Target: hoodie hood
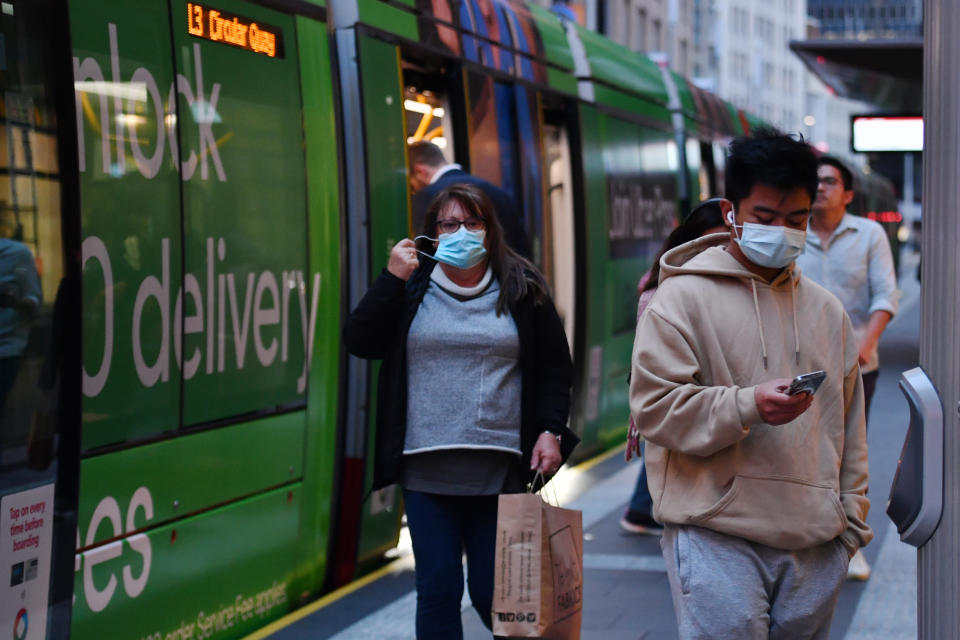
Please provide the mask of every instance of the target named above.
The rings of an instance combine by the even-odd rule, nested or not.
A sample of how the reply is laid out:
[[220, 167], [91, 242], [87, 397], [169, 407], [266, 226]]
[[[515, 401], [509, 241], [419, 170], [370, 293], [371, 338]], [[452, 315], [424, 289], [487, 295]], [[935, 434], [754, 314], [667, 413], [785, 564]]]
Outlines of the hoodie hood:
[[777, 288], [791, 284], [796, 287], [801, 272], [794, 262], [782, 269], [771, 282], [750, 271], [730, 254], [726, 249], [730, 241], [730, 233], [718, 233], [702, 237], [674, 248], [664, 254], [661, 258], [659, 284], [663, 283], [666, 279], [676, 275], [689, 274], [730, 277], [755, 281], [760, 285]]
[[749, 281], [752, 290], [755, 316], [761, 344], [763, 367], [768, 370], [768, 355], [758, 297], [758, 287], [778, 290], [789, 289], [791, 296], [795, 360], [798, 364], [800, 360], [800, 342], [796, 306], [796, 288], [799, 284], [800, 269], [793, 263], [784, 268], [769, 282], [762, 277], [750, 271], [725, 249], [730, 241], [730, 233], [719, 233], [705, 236], [674, 248], [663, 255], [660, 262], [659, 286], [669, 278], [687, 274], [716, 277], [729, 277]]

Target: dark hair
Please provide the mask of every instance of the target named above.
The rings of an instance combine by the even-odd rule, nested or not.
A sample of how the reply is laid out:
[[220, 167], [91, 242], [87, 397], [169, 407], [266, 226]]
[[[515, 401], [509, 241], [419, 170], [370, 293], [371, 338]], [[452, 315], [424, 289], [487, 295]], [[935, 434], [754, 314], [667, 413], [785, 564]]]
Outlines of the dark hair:
[[422, 140], [413, 143], [408, 146], [408, 159], [410, 167], [416, 164], [423, 164], [432, 167], [440, 167], [448, 163], [447, 162], [440, 148], [431, 142]]
[[801, 188], [808, 192], [812, 202], [815, 198], [818, 185], [817, 167], [818, 161], [815, 150], [804, 141], [802, 135], [793, 136], [779, 133], [770, 128], [759, 128], [753, 136], [736, 138], [730, 144], [726, 167], [725, 188], [726, 197], [736, 206], [751, 193], [756, 183], [784, 191]]
[[[476, 186], [465, 184], [455, 184], [439, 192], [430, 203], [425, 213], [421, 234], [425, 236], [436, 237], [436, 224], [440, 213], [451, 203], [457, 202], [468, 215], [483, 218], [486, 224], [486, 241], [489, 264], [500, 285], [500, 292], [496, 305], [497, 316], [506, 313], [509, 305], [531, 294], [535, 304], [541, 304], [548, 296], [548, 289], [543, 277], [534, 265], [511, 249], [505, 240], [503, 229], [498, 219], [494, 205], [487, 195]], [[422, 238], [417, 241], [418, 249], [432, 256], [435, 251], [432, 241]]]
[[818, 166], [828, 165], [837, 169], [841, 176], [844, 190], [847, 191], [853, 190], [854, 186], [854, 181], [852, 172], [838, 159], [832, 156], [824, 155], [818, 159]]
[[661, 257], [669, 250], [698, 238], [711, 228], [724, 226], [723, 217], [720, 198], [713, 198], [703, 202], [693, 209], [689, 215], [668, 235], [654, 261], [649, 273], [649, 277], [639, 293], [658, 287]]

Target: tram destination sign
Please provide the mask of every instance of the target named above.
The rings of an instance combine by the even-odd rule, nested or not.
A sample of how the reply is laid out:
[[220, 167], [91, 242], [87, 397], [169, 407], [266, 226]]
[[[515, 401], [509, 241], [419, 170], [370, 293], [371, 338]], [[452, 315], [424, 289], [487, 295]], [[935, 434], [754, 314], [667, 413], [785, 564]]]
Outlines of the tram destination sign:
[[190, 35], [210, 41], [229, 45], [272, 58], [284, 58], [282, 29], [234, 14], [216, 9], [197, 3], [187, 3], [187, 30]]

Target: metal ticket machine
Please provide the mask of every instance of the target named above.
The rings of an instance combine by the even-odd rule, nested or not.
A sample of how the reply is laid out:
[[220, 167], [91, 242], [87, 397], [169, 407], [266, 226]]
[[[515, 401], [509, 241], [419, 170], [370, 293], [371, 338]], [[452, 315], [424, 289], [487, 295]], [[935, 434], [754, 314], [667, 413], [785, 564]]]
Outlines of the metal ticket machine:
[[910, 409], [910, 422], [890, 492], [886, 512], [896, 526], [902, 541], [917, 547], [922, 546], [931, 536], [938, 526], [942, 514], [943, 498], [943, 432], [944, 426], [942, 405], [936, 389], [923, 370], [919, 367], [903, 372], [899, 385], [907, 399]]

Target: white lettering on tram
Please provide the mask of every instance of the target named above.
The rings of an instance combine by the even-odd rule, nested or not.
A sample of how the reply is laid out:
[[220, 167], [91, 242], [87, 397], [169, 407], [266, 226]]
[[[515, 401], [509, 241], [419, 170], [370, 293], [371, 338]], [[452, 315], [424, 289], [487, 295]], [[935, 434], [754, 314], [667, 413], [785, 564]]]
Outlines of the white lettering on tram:
[[[314, 273], [310, 292], [304, 272], [298, 270], [282, 271], [279, 277], [271, 270], [241, 274], [218, 272], [216, 267], [226, 259], [227, 246], [224, 239], [207, 238], [206, 279], [190, 273], [184, 274], [183, 285], [174, 292], [171, 278], [170, 239], [162, 238], [160, 244], [162, 273], [147, 275], [138, 286], [130, 323], [132, 358], [139, 381], [147, 388], [170, 380], [171, 357], [187, 381], [200, 371], [202, 359], [206, 359], [206, 374], [211, 375], [225, 371], [229, 363], [241, 371], [248, 365], [247, 348], [252, 338], [256, 363], [265, 368], [289, 360], [289, 325], [296, 320], [290, 309], [291, 293], [295, 288], [304, 348], [302, 371], [297, 380], [297, 393], [305, 392], [314, 341], [322, 274]], [[103, 280], [103, 355], [99, 369], [93, 374], [83, 369], [83, 394], [88, 397], [99, 396], [108, 382], [115, 350], [114, 327], [116, 323], [113, 293], [114, 285], [110, 256], [104, 243], [96, 236], [89, 236], [83, 243], [84, 269], [91, 260], [99, 264]], [[195, 345], [188, 354], [183, 354], [184, 336], [205, 334], [206, 351]], [[159, 337], [143, 335], [148, 314], [160, 321]], [[155, 359], [148, 363], [143, 346], [148, 343], [159, 344]], [[281, 335], [266, 338], [263, 331], [279, 325]], [[232, 336], [232, 349], [228, 348], [227, 335]], [[202, 291], [200, 281], [206, 282], [207, 292]]]
[[[111, 572], [104, 588], [98, 588], [94, 578], [94, 568], [119, 557], [123, 554], [123, 545], [127, 544], [140, 556], [142, 567], [135, 577], [130, 562], [124, 565], [121, 572], [123, 588], [128, 597], [135, 598], [143, 593], [149, 577], [152, 561], [152, 547], [147, 534], [139, 533], [122, 540], [118, 540], [99, 546], [77, 555], [75, 571], [82, 571], [83, 592], [87, 605], [93, 613], [97, 613], [105, 609], [114, 596], [118, 583], [115, 571]], [[124, 529], [119, 504], [113, 496], [106, 496], [98, 503], [91, 517], [86, 536], [86, 547], [96, 543], [98, 530], [103, 523], [108, 523], [111, 528], [102, 539], [114, 538], [137, 530], [136, 515], [138, 510], [143, 510], [145, 523], [154, 518], [152, 495], [146, 487], [138, 487], [132, 496], [127, 510]], [[81, 534], [78, 528], [78, 545]]]
[[100, 367], [94, 375], [90, 375], [84, 367], [82, 375], [82, 390], [85, 396], [92, 397], [97, 396], [104, 388], [110, 371], [112, 359], [114, 336], [113, 322], [114, 318], [113, 305], [113, 299], [114, 289], [111, 263], [107, 249], [102, 240], [95, 236], [89, 236], [82, 242], [82, 268], [86, 268], [87, 262], [92, 259], [99, 263], [103, 276], [104, 284], [103, 293], [104, 307], [103, 311], [104, 329], [103, 355]]
[[[111, 81], [107, 83], [100, 64], [94, 57], [73, 57], [80, 173], [87, 171], [84, 116], [90, 121], [90, 127], [99, 135], [101, 144], [101, 172], [110, 175], [122, 175], [126, 170], [126, 151], [128, 143], [138, 171], [146, 179], [153, 179], [162, 168], [165, 146], [183, 181], [190, 181], [199, 163], [201, 180], [208, 180], [210, 162], [220, 182], [227, 181], [212, 126], [220, 118], [217, 109], [221, 87], [220, 83], [213, 83], [209, 92], [205, 91], [200, 43], [193, 44], [195, 86], [183, 74], [177, 74], [172, 82], [164, 105], [159, 86], [151, 71], [144, 67], [138, 67], [126, 83], [121, 76], [119, 38], [116, 24], [108, 23]], [[177, 113], [176, 104], [177, 94], [183, 96], [197, 126], [199, 150], [190, 150], [186, 160], [182, 157], [177, 140], [177, 126], [171, 116]], [[151, 156], [143, 148], [136, 131], [142, 117], [144, 113], [152, 114], [156, 123], [156, 146]], [[99, 104], [99, 117], [85, 100], [86, 96], [97, 96]], [[112, 97], [113, 131], [113, 152], [111, 148], [111, 118], [110, 97]], [[143, 103], [144, 109], [137, 109], [137, 103]]]
[[[169, 378], [169, 359], [170, 325], [166, 319], [169, 319], [170, 283], [169, 239], [165, 238], [161, 242], [162, 280], [158, 280], [155, 276], [151, 275], [145, 278], [140, 286], [135, 299], [132, 322], [132, 342], [135, 367], [141, 382], [148, 387], [152, 387], [159, 380], [167, 382]], [[146, 364], [142, 351], [141, 340], [141, 322], [145, 305], [150, 298], [154, 298], [159, 307], [161, 317], [165, 320], [161, 323], [160, 349], [155, 363], [151, 365]]]

